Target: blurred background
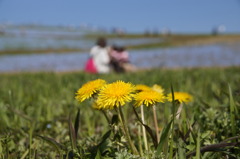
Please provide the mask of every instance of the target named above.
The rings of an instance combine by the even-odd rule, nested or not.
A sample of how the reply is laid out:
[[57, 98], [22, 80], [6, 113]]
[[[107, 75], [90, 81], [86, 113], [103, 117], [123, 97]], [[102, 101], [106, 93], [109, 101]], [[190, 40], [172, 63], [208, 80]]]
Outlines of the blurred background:
[[130, 61], [139, 68], [157, 68], [200, 67], [211, 67], [240, 66], [240, 0], [205, 0], [197, 1], [187, 0], [177, 1], [157, 0], [143, 1], [131, 0], [113, 1], [107, 0], [100, 2], [92, 1], [74, 0], [70, 1], [56, 0], [51, 1], [45, 0], [40, 1], [24, 0], [0, 0], [0, 72], [37, 71], [77, 71], [82, 70], [89, 55], [89, 50], [95, 43], [97, 37], [102, 36], [106, 37], [108, 41], [108, 45], [119, 45], [126, 46], [130, 54]]

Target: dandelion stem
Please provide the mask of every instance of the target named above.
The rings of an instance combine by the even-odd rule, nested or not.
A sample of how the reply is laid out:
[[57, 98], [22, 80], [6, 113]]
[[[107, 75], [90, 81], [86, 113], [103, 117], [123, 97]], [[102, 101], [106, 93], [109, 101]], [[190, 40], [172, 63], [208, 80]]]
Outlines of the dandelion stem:
[[157, 139], [157, 143], [159, 143], [160, 138], [159, 133], [158, 124], [156, 111], [156, 107], [154, 104], [153, 106], [152, 109], [153, 107], [153, 112], [154, 122], [156, 134]]
[[144, 114], [143, 105], [139, 106], [141, 107], [141, 117], [143, 125], [142, 123], [143, 138], [144, 140], [145, 149], [148, 151], [148, 143], [146, 134], [146, 130], [144, 126], [145, 125], [145, 121]]
[[121, 107], [120, 105], [118, 108], [118, 113], [119, 119], [122, 125], [124, 133], [125, 134], [130, 147], [132, 152], [137, 155], [139, 154], [131, 139], [128, 128], [125, 123], [125, 122], [123, 114]]
[[106, 110], [101, 110], [101, 111], [104, 115], [108, 123], [109, 124], [110, 124], [110, 120], [105, 111]]
[[183, 103], [181, 103], [177, 111], [176, 115], [176, 119], [179, 119], [180, 117], [181, 112], [183, 107]]
[[139, 131], [138, 135], [139, 145], [140, 156], [143, 156], [143, 151], [142, 146], [141, 142], [142, 144], [141, 131], [141, 127], [142, 126], [138, 125], [138, 133]]

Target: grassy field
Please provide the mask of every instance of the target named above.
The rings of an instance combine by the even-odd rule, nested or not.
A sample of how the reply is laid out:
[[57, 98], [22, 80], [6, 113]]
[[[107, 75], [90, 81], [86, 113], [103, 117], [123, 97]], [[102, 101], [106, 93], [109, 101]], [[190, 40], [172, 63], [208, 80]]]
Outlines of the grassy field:
[[[240, 106], [240, 67], [233, 67], [229, 68], [202, 68], [188, 69], [164, 70], [158, 69], [141, 71], [136, 73], [97, 75], [86, 74], [82, 72], [62, 73], [25, 73], [3, 74], [0, 75], [0, 159], [31, 158], [114, 158], [120, 159], [131, 158], [174, 158], [179, 159], [190, 158], [194, 158], [198, 159], [203, 158], [223, 159], [228, 158], [239, 158], [240, 154], [239, 144], [240, 126], [239, 110]], [[160, 85], [164, 88], [166, 94], [176, 91], [188, 92], [194, 98], [191, 102], [183, 104], [183, 108], [180, 118], [175, 118], [176, 112], [179, 107], [178, 103], [170, 102], [160, 103], [156, 105], [156, 110], [160, 140], [156, 140], [155, 128], [153, 123], [151, 107], [143, 107], [146, 121], [145, 129], [147, 129], [146, 135], [143, 134], [141, 120], [137, 118], [141, 115], [140, 108], [133, 109], [133, 102], [128, 103], [122, 107], [123, 115], [125, 119], [125, 125], [129, 131], [130, 137], [135, 148], [135, 152], [132, 148], [126, 135], [120, 120], [119, 112], [115, 110], [108, 110], [104, 111], [93, 109], [92, 104], [92, 100], [86, 100], [80, 103], [75, 98], [75, 94], [80, 87], [84, 84], [95, 79], [103, 79], [110, 83], [120, 80], [131, 83], [135, 85], [142, 84], [146, 85], [150, 87], [155, 84]], [[111, 117], [109, 123], [105, 115]], [[146, 143], [144, 139], [145, 135], [147, 139]]]

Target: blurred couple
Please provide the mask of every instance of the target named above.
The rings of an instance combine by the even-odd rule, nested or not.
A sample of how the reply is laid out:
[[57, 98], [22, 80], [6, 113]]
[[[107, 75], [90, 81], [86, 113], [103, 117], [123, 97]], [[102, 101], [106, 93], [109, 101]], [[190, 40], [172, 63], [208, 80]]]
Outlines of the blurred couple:
[[125, 48], [121, 46], [117, 46], [115, 45], [110, 47], [107, 45], [107, 41], [105, 38], [101, 37], [97, 39], [96, 45], [91, 48], [90, 53], [90, 57], [87, 62], [85, 66], [85, 71], [91, 73], [109, 73], [113, 71], [117, 73], [129, 72], [133, 72], [136, 71], [136, 67], [130, 63], [129, 59], [129, 55]]

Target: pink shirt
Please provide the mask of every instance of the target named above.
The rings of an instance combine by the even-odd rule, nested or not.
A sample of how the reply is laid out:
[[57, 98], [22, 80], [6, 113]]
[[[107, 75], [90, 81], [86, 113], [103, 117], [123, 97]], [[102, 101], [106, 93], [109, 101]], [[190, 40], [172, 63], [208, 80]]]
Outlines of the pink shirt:
[[127, 62], [129, 60], [129, 56], [127, 51], [119, 52], [118, 52], [114, 50], [112, 52], [111, 50], [110, 56], [115, 60], [121, 62]]

